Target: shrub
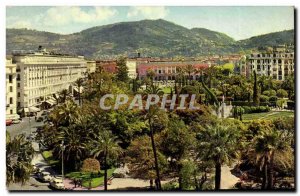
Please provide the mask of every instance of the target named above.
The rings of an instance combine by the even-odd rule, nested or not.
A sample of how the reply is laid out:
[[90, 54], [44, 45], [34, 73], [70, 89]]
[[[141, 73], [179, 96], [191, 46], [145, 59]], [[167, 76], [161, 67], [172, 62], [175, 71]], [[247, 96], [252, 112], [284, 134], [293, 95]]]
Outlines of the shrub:
[[269, 99], [270, 102], [276, 102], [278, 99], [278, 97], [276, 96], [271, 96]]
[[287, 101], [287, 105], [288, 109], [295, 109], [295, 102], [293, 101]]
[[265, 90], [267, 91], [263, 91], [263, 95], [271, 97], [269, 96], [276, 96], [276, 91], [274, 90]]
[[88, 158], [84, 160], [83, 163], [81, 170], [83, 172], [96, 172], [100, 171], [100, 164], [98, 160], [96, 160], [98, 159]]
[[265, 95], [260, 95], [260, 102], [268, 102], [269, 101], [269, 97]]
[[266, 106], [256, 106], [258, 107], [254, 106], [248, 107], [249, 106], [244, 106], [243, 109], [244, 109], [244, 113], [249, 113], [247, 114], [252, 113], [259, 113], [268, 112], [270, 111], [270, 107]]
[[288, 97], [288, 95], [287, 91], [286, 91], [283, 89], [279, 89], [277, 92], [277, 96], [281, 98]]

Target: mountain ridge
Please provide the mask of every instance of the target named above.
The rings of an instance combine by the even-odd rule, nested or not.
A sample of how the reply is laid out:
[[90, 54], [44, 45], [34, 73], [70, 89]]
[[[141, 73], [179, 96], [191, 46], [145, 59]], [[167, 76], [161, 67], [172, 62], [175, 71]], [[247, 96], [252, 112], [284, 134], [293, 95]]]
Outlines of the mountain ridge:
[[[15, 49], [31, 50], [36, 49], [39, 44], [47, 48], [59, 52], [84, 55], [88, 57], [97, 58], [101, 58], [114, 57], [120, 55], [130, 55], [139, 52], [145, 56], [162, 56], [166, 57], [183, 56], [200, 56], [214, 54], [224, 54], [235, 53], [245, 49], [250, 49], [261, 46], [261, 43], [275, 44], [287, 44], [294, 41], [294, 30], [290, 30], [278, 32], [252, 37], [248, 39], [237, 41], [225, 34], [220, 32], [214, 31], [204, 28], [194, 28], [190, 29], [162, 19], [156, 20], [142, 20], [138, 21], [124, 22], [92, 27], [76, 33], [68, 34], [61, 34], [42, 31], [23, 29], [6, 29], [7, 46], [5, 51], [8, 53]], [[267, 42], [260, 41], [263, 39], [267, 40]]]

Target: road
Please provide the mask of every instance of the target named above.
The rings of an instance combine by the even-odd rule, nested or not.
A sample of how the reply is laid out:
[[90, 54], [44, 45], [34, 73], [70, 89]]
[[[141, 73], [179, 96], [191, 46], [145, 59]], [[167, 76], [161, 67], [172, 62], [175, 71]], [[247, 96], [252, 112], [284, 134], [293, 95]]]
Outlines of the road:
[[[26, 136], [30, 135], [31, 132], [36, 131], [36, 127], [43, 125], [43, 122], [35, 122], [34, 117], [30, 117], [30, 123], [29, 121], [29, 117], [22, 118], [22, 122], [18, 124], [14, 124], [10, 126], [7, 126], [6, 129], [10, 134], [11, 138], [13, 138], [18, 135], [21, 134], [25, 134]], [[49, 182], [45, 183], [40, 181], [36, 179], [34, 175], [31, 175], [30, 179], [25, 184], [17, 183], [10, 184], [7, 188], [10, 191], [18, 191], [27, 190], [38, 191], [43, 190], [43, 191], [47, 190], [51, 190], [49, 187]], [[48, 171], [52, 174], [53, 172], [44, 159], [39, 150], [39, 146], [37, 142], [33, 141], [32, 145], [36, 153], [32, 160], [32, 165], [35, 165], [42, 170]], [[40, 116], [41, 112], [39, 112], [38, 116]]]
[[36, 127], [43, 125], [43, 122], [36, 122], [34, 118], [35, 117], [30, 117], [30, 123], [29, 121], [29, 117], [24, 117], [22, 120], [22, 122], [18, 124], [14, 124], [9, 126], [6, 126], [6, 130], [10, 133], [11, 138], [14, 138], [16, 135], [24, 133], [26, 136], [30, 134], [30, 128], [31, 126], [31, 131], [35, 131], [36, 129]]

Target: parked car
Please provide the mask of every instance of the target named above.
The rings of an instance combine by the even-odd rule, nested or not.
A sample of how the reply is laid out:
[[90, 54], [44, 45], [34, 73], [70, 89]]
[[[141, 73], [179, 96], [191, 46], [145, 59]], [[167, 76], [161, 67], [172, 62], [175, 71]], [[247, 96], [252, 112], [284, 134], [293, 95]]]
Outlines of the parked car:
[[42, 171], [38, 173], [37, 176], [39, 179], [45, 182], [50, 182], [52, 179], [52, 177], [49, 172], [43, 171]]
[[36, 121], [37, 122], [42, 122], [43, 121], [43, 117], [38, 117]]
[[62, 179], [63, 178], [56, 177], [52, 179], [50, 183], [50, 186], [56, 189], [61, 190], [65, 189]]
[[13, 121], [9, 119], [7, 120], [6, 121], [6, 126], [9, 126], [13, 124]]
[[33, 167], [33, 171], [36, 175], [37, 174], [41, 171], [40, 170], [35, 164]]
[[47, 111], [43, 111], [41, 114], [41, 116], [44, 116], [48, 114], [48, 112]]
[[19, 119], [13, 119], [12, 122], [14, 124], [18, 124], [22, 121]]

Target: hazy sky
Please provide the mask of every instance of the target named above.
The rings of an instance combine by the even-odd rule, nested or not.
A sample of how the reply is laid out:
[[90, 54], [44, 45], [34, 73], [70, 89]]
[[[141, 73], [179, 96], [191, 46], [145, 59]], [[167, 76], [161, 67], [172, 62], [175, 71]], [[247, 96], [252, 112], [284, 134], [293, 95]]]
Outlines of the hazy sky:
[[6, 12], [6, 28], [27, 28], [66, 34], [77, 32], [90, 27], [125, 21], [135, 21], [145, 19], [156, 19], [161, 18], [170, 21], [188, 28], [200, 27], [225, 33], [237, 40], [243, 39], [262, 34], [290, 29], [294, 28], [294, 7], [196, 7], [174, 7], [170, 6], [160, 7], [92, 7], [88, 6], [84, 7], [39, 7], [35, 6], [27, 7], [7, 7]]

